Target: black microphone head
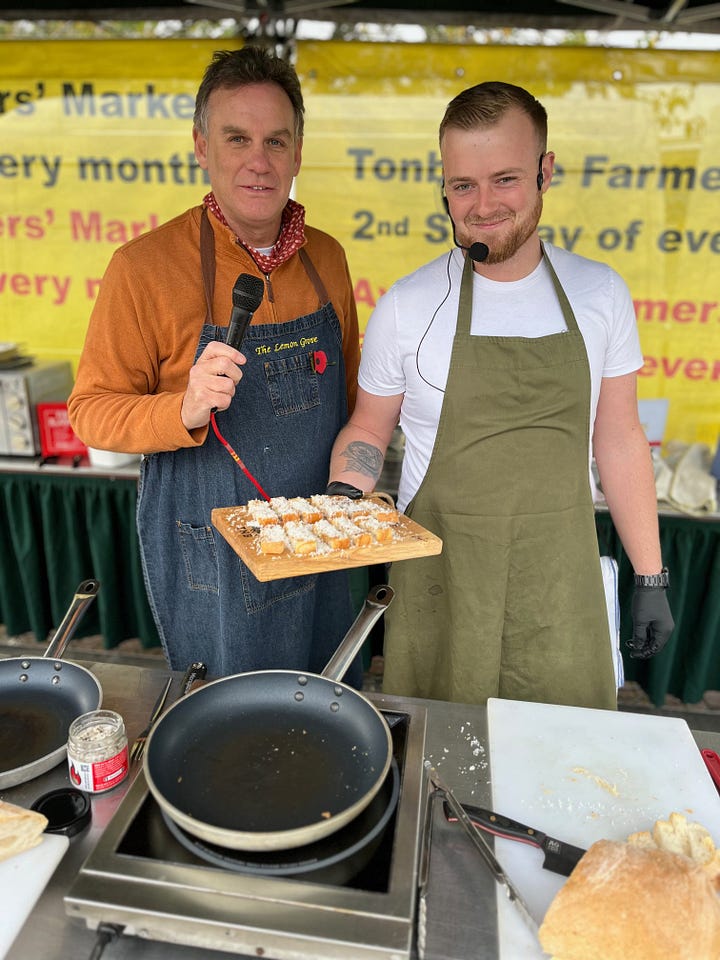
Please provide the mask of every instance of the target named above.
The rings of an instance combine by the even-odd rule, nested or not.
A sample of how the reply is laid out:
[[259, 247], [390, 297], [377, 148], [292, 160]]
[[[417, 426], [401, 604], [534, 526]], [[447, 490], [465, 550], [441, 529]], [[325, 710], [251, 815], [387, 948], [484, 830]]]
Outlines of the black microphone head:
[[484, 262], [487, 258], [489, 254], [489, 247], [485, 244], [481, 242], [475, 242], [468, 248], [468, 252], [471, 259], [476, 262]]
[[261, 278], [245, 273], [238, 276], [232, 291], [232, 301], [234, 307], [253, 313], [258, 309], [263, 298], [264, 292], [264, 283]]

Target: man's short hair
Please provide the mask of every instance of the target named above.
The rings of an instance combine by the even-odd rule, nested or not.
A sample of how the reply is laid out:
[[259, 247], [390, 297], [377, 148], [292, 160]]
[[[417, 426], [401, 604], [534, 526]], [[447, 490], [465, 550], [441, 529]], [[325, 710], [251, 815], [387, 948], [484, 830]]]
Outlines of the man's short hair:
[[535, 128], [542, 151], [546, 151], [547, 139], [547, 114], [545, 108], [535, 97], [522, 87], [499, 81], [487, 81], [466, 89], [459, 94], [448, 104], [439, 129], [439, 139], [441, 144], [447, 128], [457, 128], [467, 130], [495, 125], [509, 110], [519, 109], [529, 117]]
[[197, 93], [193, 120], [195, 128], [205, 137], [208, 132], [208, 104], [211, 93], [218, 88], [236, 89], [251, 84], [274, 83], [283, 89], [292, 104], [295, 120], [295, 133], [297, 140], [302, 139], [304, 131], [304, 103], [299, 79], [292, 65], [263, 48], [255, 46], [246, 46], [239, 50], [220, 50], [214, 52], [212, 60], [206, 69]]

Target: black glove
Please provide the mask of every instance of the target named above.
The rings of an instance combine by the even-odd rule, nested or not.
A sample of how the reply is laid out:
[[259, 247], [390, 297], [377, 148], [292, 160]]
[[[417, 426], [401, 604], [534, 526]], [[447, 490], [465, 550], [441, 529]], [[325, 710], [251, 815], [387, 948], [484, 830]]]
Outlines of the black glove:
[[674, 623], [667, 599], [665, 586], [636, 586], [631, 605], [633, 628], [633, 637], [627, 643], [632, 659], [647, 659], [661, 651], [672, 634]]
[[363, 491], [352, 485], [343, 482], [333, 481], [327, 487], [325, 493], [329, 496], [345, 496], [353, 500], [360, 499], [364, 496]]

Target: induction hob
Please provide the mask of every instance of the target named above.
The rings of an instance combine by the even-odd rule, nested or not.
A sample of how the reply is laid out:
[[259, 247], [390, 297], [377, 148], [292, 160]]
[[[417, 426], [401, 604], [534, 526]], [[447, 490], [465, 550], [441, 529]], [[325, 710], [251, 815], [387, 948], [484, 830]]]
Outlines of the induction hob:
[[140, 771], [64, 900], [68, 915], [84, 919], [91, 930], [106, 922], [123, 927], [123, 935], [276, 960], [401, 960], [412, 956], [420, 849], [426, 810], [427, 788], [423, 765], [427, 719], [425, 708], [369, 694], [385, 717], [392, 732], [393, 752], [399, 774], [399, 792], [396, 809], [376, 850], [357, 875], [336, 884], [325, 871], [316, 878], [311, 871], [298, 876], [259, 875], [226, 868], [196, 857], [172, 835]]

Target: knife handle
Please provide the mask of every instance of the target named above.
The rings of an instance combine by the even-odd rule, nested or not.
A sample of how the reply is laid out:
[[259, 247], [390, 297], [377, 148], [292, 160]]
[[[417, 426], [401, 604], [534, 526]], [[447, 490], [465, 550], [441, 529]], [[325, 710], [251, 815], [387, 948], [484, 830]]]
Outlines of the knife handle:
[[[480, 829], [499, 837], [527, 843], [540, 849], [546, 838], [545, 834], [514, 820], [486, 809], [464, 804], [463, 808], [470, 818]], [[457, 820], [448, 804], [444, 802], [444, 811], [447, 821]]]

